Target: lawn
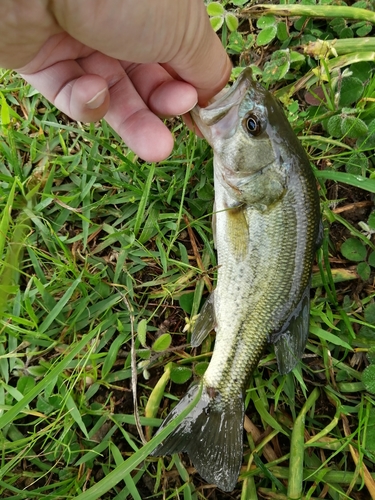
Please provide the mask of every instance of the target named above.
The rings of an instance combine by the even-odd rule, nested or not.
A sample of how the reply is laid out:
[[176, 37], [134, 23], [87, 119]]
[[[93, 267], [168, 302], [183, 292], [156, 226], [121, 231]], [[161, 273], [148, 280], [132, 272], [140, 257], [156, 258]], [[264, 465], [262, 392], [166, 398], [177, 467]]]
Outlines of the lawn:
[[245, 444], [240, 478], [234, 493], [224, 493], [201, 479], [185, 455], [157, 458], [148, 456], [175, 423], [153, 438], [163, 418], [207, 368], [214, 345], [213, 332], [197, 350], [189, 346], [191, 322], [215, 284], [217, 265], [211, 226], [213, 207], [213, 154], [211, 148], [176, 119], [168, 122], [176, 140], [172, 156], [158, 164], [147, 164], [134, 155], [104, 121], [86, 126], [69, 120], [12, 71], [0, 71], [0, 319], [0, 440], [1, 444], [0, 497], [13, 500], [206, 499], [375, 499], [375, 214], [374, 209], [375, 173], [373, 154], [375, 143], [375, 2], [306, 1], [301, 4], [252, 6], [244, 0], [208, 3], [208, 14], [233, 62], [233, 81], [244, 66], [252, 66], [254, 76], [279, 98], [292, 125], [307, 152], [317, 179], [325, 234], [313, 268], [309, 341], [302, 361], [289, 375], [279, 376], [272, 346], [267, 349], [246, 390]]

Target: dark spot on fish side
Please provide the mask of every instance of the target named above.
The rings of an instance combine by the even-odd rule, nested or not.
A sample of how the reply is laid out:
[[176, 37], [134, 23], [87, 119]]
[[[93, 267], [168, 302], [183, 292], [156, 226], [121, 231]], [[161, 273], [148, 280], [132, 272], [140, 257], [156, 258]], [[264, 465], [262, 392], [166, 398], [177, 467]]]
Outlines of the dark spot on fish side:
[[207, 387], [207, 392], [210, 398], [212, 399], [216, 398], [217, 394], [218, 394], [215, 388], [211, 387], [209, 387], [208, 389]]
[[242, 215], [242, 213], [245, 207], [243, 203], [242, 203], [235, 206], [232, 206], [228, 207], [228, 215], [231, 217], [235, 217], [239, 215]]

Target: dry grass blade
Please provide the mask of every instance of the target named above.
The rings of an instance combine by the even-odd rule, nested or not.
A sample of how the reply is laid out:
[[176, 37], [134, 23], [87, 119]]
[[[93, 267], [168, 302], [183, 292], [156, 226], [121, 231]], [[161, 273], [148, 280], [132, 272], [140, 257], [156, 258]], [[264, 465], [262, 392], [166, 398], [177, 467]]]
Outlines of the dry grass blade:
[[134, 310], [126, 296], [122, 294], [123, 300], [129, 312], [131, 331], [131, 356], [132, 386], [132, 390], [135, 422], [137, 429], [138, 433], [143, 444], [147, 444], [147, 439], [145, 438], [140, 420], [138, 405], [137, 388], [137, 382], [138, 378], [137, 373], [137, 364], [135, 344], [134, 317]]
[[[253, 423], [247, 415], [245, 415], [244, 426], [246, 433], [250, 433], [255, 443], [258, 442], [262, 434], [259, 430]], [[274, 450], [270, 444], [266, 444], [263, 448], [262, 452], [267, 462], [272, 462], [278, 459], [278, 457]]]
[[[353, 460], [357, 467], [359, 466], [359, 472], [364, 481], [365, 484], [370, 495], [372, 500], [375, 500], [375, 481], [371, 475], [365, 463], [364, 463], [362, 459], [360, 464], [360, 457], [358, 451], [354, 448], [352, 444], [349, 443], [349, 449]], [[341, 420], [342, 418], [344, 432], [346, 437], [350, 437], [352, 433], [350, 429], [348, 420], [345, 414], [341, 414]], [[346, 494], [350, 494], [349, 492]]]

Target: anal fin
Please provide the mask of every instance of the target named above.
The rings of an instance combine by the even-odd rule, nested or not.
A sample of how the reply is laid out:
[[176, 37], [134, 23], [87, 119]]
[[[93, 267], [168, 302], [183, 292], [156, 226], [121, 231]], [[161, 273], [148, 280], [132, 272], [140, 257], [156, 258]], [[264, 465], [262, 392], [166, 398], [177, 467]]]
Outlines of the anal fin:
[[273, 335], [271, 341], [273, 342], [279, 370], [280, 374], [286, 374], [293, 370], [303, 355], [307, 341], [309, 329], [310, 305], [310, 282], [305, 290], [299, 303], [295, 309], [290, 315], [286, 321], [281, 331]]
[[192, 347], [198, 347], [208, 335], [215, 327], [216, 322], [214, 310], [214, 293], [213, 291], [202, 307], [200, 313], [195, 321], [192, 332], [191, 343]]

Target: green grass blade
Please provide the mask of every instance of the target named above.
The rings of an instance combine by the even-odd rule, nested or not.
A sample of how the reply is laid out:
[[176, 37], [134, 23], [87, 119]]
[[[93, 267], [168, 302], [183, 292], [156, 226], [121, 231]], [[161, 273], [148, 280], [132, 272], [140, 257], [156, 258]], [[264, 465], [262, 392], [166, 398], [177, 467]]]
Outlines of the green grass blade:
[[314, 172], [318, 179], [329, 179], [337, 182], [341, 182], [370, 192], [375, 194], [375, 179], [371, 179], [364, 177], [360, 175], [355, 175], [348, 173], [332, 171], [333, 170], [322, 170]]
[[149, 196], [150, 190], [154, 176], [155, 168], [155, 164], [151, 164], [149, 167], [149, 170], [146, 182], [145, 182], [141, 199], [139, 201], [138, 208], [134, 223], [134, 234], [137, 236], [140, 230], [141, 226], [144, 221], [144, 217], [145, 211]]
[[39, 333], [44, 333], [49, 327], [61, 312], [72, 296], [75, 290], [81, 281], [81, 276], [75, 280], [67, 290], [59, 301], [53, 308], [49, 313], [46, 318], [42, 323], [39, 328]]

